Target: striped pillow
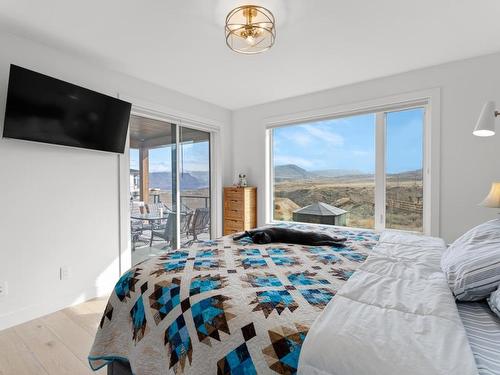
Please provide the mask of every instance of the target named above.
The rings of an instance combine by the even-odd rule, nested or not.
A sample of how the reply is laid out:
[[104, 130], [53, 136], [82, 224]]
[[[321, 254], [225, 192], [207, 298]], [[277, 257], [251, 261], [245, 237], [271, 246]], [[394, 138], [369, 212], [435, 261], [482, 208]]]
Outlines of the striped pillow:
[[454, 242], [444, 253], [441, 260], [441, 267], [447, 278], [449, 285], [457, 300], [464, 301], [474, 301], [483, 299], [489, 296], [500, 284], [500, 219], [495, 219], [480, 225], [470, 230]]
[[495, 291], [494, 291], [488, 299], [488, 303], [492, 311], [499, 317], [500, 317], [500, 287]]

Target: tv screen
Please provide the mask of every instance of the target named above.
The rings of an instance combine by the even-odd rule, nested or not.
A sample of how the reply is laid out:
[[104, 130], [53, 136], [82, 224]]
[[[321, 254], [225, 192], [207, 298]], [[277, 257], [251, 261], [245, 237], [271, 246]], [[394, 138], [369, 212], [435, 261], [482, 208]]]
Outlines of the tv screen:
[[11, 65], [9, 80], [3, 137], [105, 151], [123, 153], [125, 145], [131, 108], [131, 104], [121, 100], [38, 73], [15, 65]]

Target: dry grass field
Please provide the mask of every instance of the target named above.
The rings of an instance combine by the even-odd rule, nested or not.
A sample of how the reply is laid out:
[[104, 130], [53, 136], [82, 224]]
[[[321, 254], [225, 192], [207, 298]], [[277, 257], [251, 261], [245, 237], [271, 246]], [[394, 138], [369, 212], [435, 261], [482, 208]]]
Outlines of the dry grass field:
[[[275, 201], [274, 220], [291, 220], [293, 211], [300, 208], [316, 202], [323, 202], [343, 209], [348, 211], [347, 225], [352, 227], [367, 228], [374, 228], [374, 179], [365, 177], [352, 177], [348, 178], [340, 178], [305, 180], [297, 180], [277, 182], [274, 187], [275, 195]], [[400, 229], [418, 231], [422, 231], [422, 180], [411, 177], [405, 179], [400, 177], [396, 178], [389, 177], [387, 181], [387, 208], [386, 227], [394, 229]]]

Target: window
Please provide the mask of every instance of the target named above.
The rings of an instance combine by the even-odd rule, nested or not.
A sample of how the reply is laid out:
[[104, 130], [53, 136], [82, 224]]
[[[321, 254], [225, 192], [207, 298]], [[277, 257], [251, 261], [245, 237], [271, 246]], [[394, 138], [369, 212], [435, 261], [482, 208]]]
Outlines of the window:
[[270, 129], [271, 162], [272, 178], [271, 182], [272, 198], [271, 216], [273, 221], [289, 221], [336, 225], [372, 229], [388, 228], [423, 232], [424, 226], [424, 139], [426, 105], [422, 105], [360, 114], [292, 125], [281, 125]]
[[386, 146], [385, 150], [386, 154], [385, 164], [386, 176], [386, 203], [385, 228], [416, 231], [423, 232], [423, 139], [425, 111], [422, 107], [413, 109], [385, 113]]

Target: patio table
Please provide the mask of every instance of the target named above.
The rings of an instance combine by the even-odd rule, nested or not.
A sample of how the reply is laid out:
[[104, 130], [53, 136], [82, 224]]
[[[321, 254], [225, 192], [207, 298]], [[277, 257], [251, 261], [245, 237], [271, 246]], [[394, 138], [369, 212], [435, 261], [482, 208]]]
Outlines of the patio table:
[[150, 225], [151, 229], [150, 246], [152, 245], [154, 232], [153, 234], [153, 231], [154, 223], [164, 220], [166, 220], [171, 213], [165, 212], [163, 216], [161, 216], [157, 213], [142, 213], [144, 214], [136, 213], [132, 213], [130, 217], [134, 220], [138, 220], [147, 221]]

